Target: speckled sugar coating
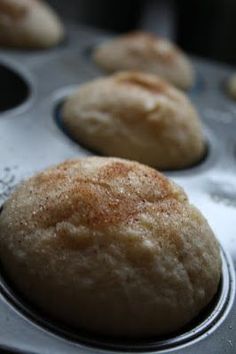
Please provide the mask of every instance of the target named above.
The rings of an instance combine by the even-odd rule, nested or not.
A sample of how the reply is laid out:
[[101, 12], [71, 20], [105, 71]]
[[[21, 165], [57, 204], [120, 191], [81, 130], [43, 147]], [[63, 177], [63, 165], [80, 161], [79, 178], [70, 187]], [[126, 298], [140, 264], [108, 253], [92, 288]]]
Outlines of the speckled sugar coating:
[[221, 265], [218, 244], [207, 222], [196, 208], [189, 204], [187, 197], [183, 190], [158, 172], [141, 164], [118, 159], [93, 157], [79, 160], [72, 160], [47, 170], [30, 179], [19, 187], [5, 204], [0, 217], [0, 254], [5, 270], [13, 283], [27, 298], [53, 317], [67, 323], [103, 334], [119, 336], [144, 336], [163, 334], [179, 329], [197, 315], [202, 308], [210, 302], [218, 287], [221, 271]]

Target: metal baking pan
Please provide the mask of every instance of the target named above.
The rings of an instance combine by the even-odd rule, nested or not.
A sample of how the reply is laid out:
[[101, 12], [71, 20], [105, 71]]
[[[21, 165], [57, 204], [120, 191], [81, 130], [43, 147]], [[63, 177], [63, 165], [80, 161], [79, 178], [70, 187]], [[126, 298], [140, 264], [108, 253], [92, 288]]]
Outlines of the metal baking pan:
[[[221, 284], [218, 292], [210, 306], [201, 313], [199, 317], [180, 332], [166, 338], [150, 338], [145, 340], [127, 341], [117, 341], [110, 338], [100, 338], [84, 332], [77, 333], [45, 318], [20, 297], [11, 287], [0, 268], [0, 352], [47, 354], [51, 353], [81, 353], [85, 354], [118, 352], [192, 354], [201, 353], [209, 354], [236, 353], [236, 310], [235, 287], [236, 243], [236, 125], [236, 105], [224, 92], [224, 83], [233, 71], [232, 68], [193, 58], [197, 76], [196, 85], [187, 93], [195, 104], [203, 121], [208, 148], [208, 154], [202, 162], [192, 168], [165, 173], [186, 189], [190, 199], [205, 215], [219, 240], [222, 246], [222, 254], [223, 266]], [[4, 202], [16, 184], [36, 172], [66, 159], [81, 156], [91, 155], [93, 153], [72, 140], [64, 131], [60, 123], [60, 103], [77, 85], [95, 77], [104, 75], [91, 60], [91, 48], [109, 36], [105, 33], [70, 24], [67, 28], [68, 36], [62, 44], [54, 49], [38, 51], [0, 50], [1, 97], [0, 104], [0, 205]]]

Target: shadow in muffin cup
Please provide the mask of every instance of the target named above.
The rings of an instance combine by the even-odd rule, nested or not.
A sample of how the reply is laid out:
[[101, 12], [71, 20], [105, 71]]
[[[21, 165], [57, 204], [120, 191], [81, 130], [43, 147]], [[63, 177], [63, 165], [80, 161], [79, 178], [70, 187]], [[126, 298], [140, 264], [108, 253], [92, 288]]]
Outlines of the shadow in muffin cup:
[[0, 90], [1, 94], [0, 99], [0, 113], [8, 111], [20, 106], [27, 101], [30, 95], [30, 88], [28, 83], [26, 79], [19, 73], [14, 69], [1, 62], [0, 63], [0, 78], [1, 76], [0, 85]]
[[206, 162], [210, 154], [210, 145], [208, 141], [205, 136], [204, 148], [204, 152], [202, 156], [195, 162], [185, 167], [176, 168], [170, 169], [160, 170], [167, 173], [178, 172], [190, 171], [193, 170], [201, 165]]

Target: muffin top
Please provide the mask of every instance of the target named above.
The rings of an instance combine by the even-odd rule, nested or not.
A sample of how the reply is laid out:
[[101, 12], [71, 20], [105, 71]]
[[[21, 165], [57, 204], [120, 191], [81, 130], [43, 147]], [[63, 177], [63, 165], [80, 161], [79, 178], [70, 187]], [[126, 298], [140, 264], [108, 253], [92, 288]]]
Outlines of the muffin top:
[[80, 143], [93, 150], [105, 155], [131, 159], [150, 165], [159, 169], [176, 169], [190, 166], [202, 159], [205, 149], [205, 141], [199, 117], [187, 96], [157, 76], [152, 74], [131, 71], [119, 73], [106, 77], [96, 79], [81, 85], [78, 90], [66, 98], [62, 111], [62, 118], [65, 129]]
[[161, 38], [154, 34], [138, 31], [136, 31], [111, 39], [106, 42], [102, 43], [95, 48], [93, 54], [93, 58], [97, 65], [109, 72], [113, 72], [123, 70], [137, 70], [157, 74], [176, 86], [182, 89], [187, 89], [193, 85], [194, 77], [194, 72], [191, 63], [181, 50], [167, 39]]
[[45, 48], [53, 46], [59, 43], [64, 36], [64, 32], [63, 25], [54, 11], [45, 2], [38, 0], [0, 0], [0, 45], [12, 47], [27, 48]]
[[178, 330], [196, 316], [211, 300], [217, 290], [221, 272], [221, 262], [218, 244], [207, 222], [198, 210], [190, 204], [184, 191], [157, 171], [138, 163], [120, 159], [92, 157], [68, 161], [47, 170], [31, 178], [19, 187], [4, 205], [0, 218], [0, 258], [7, 275], [18, 290], [29, 300], [45, 313], [53, 318], [80, 329], [81, 328], [107, 335], [129, 337], [166, 334]]

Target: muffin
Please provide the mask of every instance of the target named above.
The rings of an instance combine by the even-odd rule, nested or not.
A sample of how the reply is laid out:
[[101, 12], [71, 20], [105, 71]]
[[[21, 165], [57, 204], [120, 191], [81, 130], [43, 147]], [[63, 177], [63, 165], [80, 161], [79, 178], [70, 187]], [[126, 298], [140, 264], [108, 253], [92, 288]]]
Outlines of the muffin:
[[117, 38], [112, 39], [96, 47], [93, 53], [93, 58], [97, 65], [109, 72], [113, 72], [123, 70], [137, 70], [157, 74], [179, 88], [184, 89], [188, 89], [193, 85], [194, 79], [194, 71], [189, 59], [185, 56], [183, 52], [172, 43], [166, 39], [158, 37], [152, 34], [143, 32], [131, 32], [131, 33], [123, 35]]
[[227, 92], [232, 99], [236, 100], [236, 74], [233, 74], [228, 80], [226, 90], [227, 88]]
[[52, 9], [47, 4], [42, 1], [36, 0], [0, 0], [0, 45], [11, 47], [26, 48], [47, 48], [58, 44], [64, 36], [64, 31], [63, 26], [58, 17]]
[[89, 148], [104, 155], [126, 158], [138, 161], [160, 169], [176, 169], [188, 167], [196, 163], [203, 157], [205, 150], [205, 145], [202, 127], [198, 115], [187, 97], [179, 91], [155, 75], [136, 72], [123, 72], [104, 78], [100, 78], [84, 84], [74, 93], [66, 99], [62, 109], [62, 121], [65, 129], [75, 140]]
[[27, 299], [45, 314], [52, 318], [77, 329], [85, 329], [98, 334], [127, 338], [164, 335], [179, 330], [197, 316], [212, 299], [218, 288], [221, 272], [221, 262], [218, 244], [207, 222], [198, 210], [190, 204], [184, 191], [157, 171], [138, 163], [120, 159], [91, 157], [83, 159], [68, 161], [47, 170], [33, 177], [20, 186], [4, 205], [0, 218], [0, 258], [6, 275], [17, 290]]

